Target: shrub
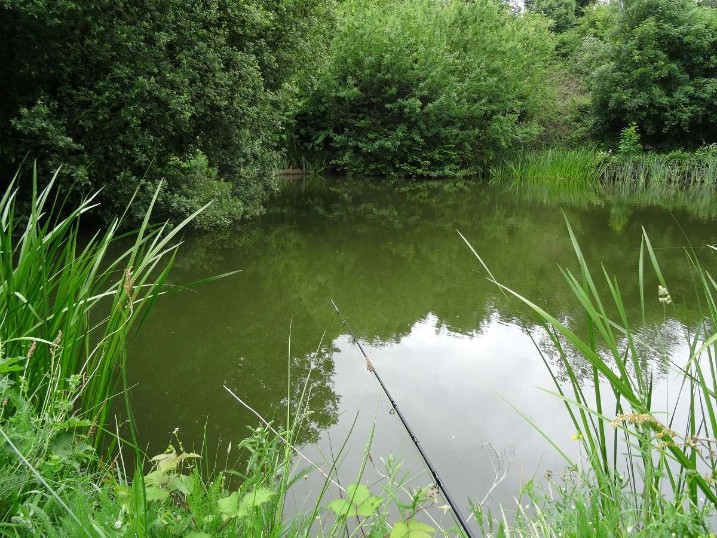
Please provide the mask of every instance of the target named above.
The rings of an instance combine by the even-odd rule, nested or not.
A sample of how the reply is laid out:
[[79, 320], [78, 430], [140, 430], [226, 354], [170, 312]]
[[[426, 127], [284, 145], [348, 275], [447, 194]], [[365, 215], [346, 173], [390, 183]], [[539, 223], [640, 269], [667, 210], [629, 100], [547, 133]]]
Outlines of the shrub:
[[426, 0], [350, 0], [343, 5], [327, 64], [319, 77], [314, 90], [304, 103], [297, 120], [300, 140], [306, 150], [330, 153], [335, 168], [353, 174], [412, 176], [454, 176], [479, 169], [509, 147], [525, 142], [537, 133], [537, 127], [530, 121], [544, 89], [545, 67], [552, 49], [552, 40], [544, 18], [531, 16], [521, 17], [512, 14], [505, 5], [489, 0], [442, 2]]
[[[62, 163], [65, 171], [58, 186], [67, 192], [95, 192], [101, 188], [102, 209], [109, 218], [119, 213], [139, 185], [149, 183], [151, 193], [161, 178], [168, 178], [168, 189], [160, 195], [159, 205], [172, 211], [171, 217], [181, 221], [195, 205], [170, 199], [195, 179], [176, 163], [201, 150], [222, 183], [222, 200], [213, 211], [216, 215], [225, 206], [227, 212], [215, 222], [256, 214], [274, 185], [271, 172], [275, 165], [282, 126], [295, 100], [293, 82], [310, 61], [314, 48], [321, 45], [321, 28], [331, 0], [306, 2], [243, 0], [228, 3], [209, 0], [194, 2], [119, 0], [65, 2], [6, 0], [0, 3], [0, 31], [4, 37], [0, 58], [6, 74], [0, 82], [0, 174], [11, 175], [27, 153], [52, 171]], [[140, 222], [151, 199], [138, 198], [130, 216]]]
[[618, 147], [618, 153], [621, 155], [635, 155], [641, 153], [643, 149], [640, 139], [640, 135], [637, 128], [637, 125], [633, 123], [621, 131]]
[[604, 135], [614, 135], [633, 123], [637, 125], [645, 143], [653, 145], [696, 146], [717, 141], [717, 85], [715, 85], [717, 53], [717, 12], [713, 9], [696, 5], [693, 0], [634, 0], [621, 12], [616, 26], [608, 37], [609, 51], [605, 60], [592, 74], [593, 110], [598, 131]]

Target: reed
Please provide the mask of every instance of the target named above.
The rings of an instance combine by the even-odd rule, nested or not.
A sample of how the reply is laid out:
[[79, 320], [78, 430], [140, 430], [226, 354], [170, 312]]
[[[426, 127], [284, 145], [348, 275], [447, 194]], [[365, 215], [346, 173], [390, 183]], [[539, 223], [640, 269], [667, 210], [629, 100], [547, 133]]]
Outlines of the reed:
[[[618, 535], [661, 533], [688, 535], [709, 531], [709, 516], [717, 509], [717, 493], [714, 486], [717, 473], [717, 283], [690, 251], [685, 257], [694, 272], [695, 296], [689, 300], [702, 307], [702, 322], [689, 327], [681, 342], [688, 351], [685, 357], [672, 357], [661, 342], [649, 338], [643, 330], [647, 301], [658, 301], [665, 310], [665, 320], [680, 315], [647, 234], [643, 232], [637, 276], [643, 319], [628, 319], [619, 285], [604, 268], [596, 275], [588, 266], [573, 231], [567, 226], [579, 266], [577, 274], [561, 268], [566, 282], [586, 315], [587, 329], [580, 333], [529, 299], [502, 285], [489, 273], [491, 279], [509, 296], [528, 306], [539, 317], [559, 356], [559, 367], [542, 357], [554, 381], [554, 395], [563, 400], [585, 455], [584, 466], [572, 461], [567, 462], [578, 473], [573, 491], [545, 504], [537, 503], [532, 516], [527, 516], [528, 525], [521, 527], [529, 536], [551, 534], [574, 515], [566, 508], [580, 499], [591, 524], [610, 521]], [[670, 395], [678, 395], [668, 403], [656, 397], [651, 366], [655, 360], [671, 366]], [[577, 352], [593, 368], [591, 385], [582, 382], [570, 359]], [[561, 381], [557, 367], [566, 373], [568, 381]], [[537, 534], [529, 529], [539, 522]], [[474, 252], [486, 269], [485, 262]]]
[[612, 154], [589, 149], [568, 149], [526, 150], [519, 152], [489, 170], [491, 182], [510, 185], [516, 188], [529, 189], [536, 186], [547, 187], [559, 194], [579, 188], [585, 188], [610, 193], [633, 193], [645, 191], [657, 195], [668, 196], [685, 189], [717, 188], [717, 148], [713, 145], [691, 152], [678, 150], [668, 153], [642, 153]]
[[652, 190], [663, 190], [667, 192], [682, 188], [694, 188], [708, 186], [717, 187], [717, 153], [714, 148], [707, 148], [691, 153], [680, 151], [665, 154], [651, 153], [644, 153], [632, 155], [616, 155], [604, 160], [600, 170], [600, 178], [603, 182], [619, 186], [628, 186], [632, 188], [648, 188]]
[[520, 187], [526, 185], [547, 184], [559, 187], [570, 187], [592, 185], [601, 162], [601, 157], [599, 153], [586, 149], [550, 149], [538, 151], [523, 150], [502, 163], [492, 168], [489, 175], [492, 182], [505, 183], [513, 183]]
[[72, 393], [69, 404], [77, 413], [66, 426], [87, 425], [95, 447], [101, 446], [111, 397], [118, 388], [133, 330], [139, 327], [156, 298], [167, 291], [166, 280], [178, 243], [179, 234], [196, 213], [172, 229], [165, 226], [149, 227], [151, 209], [157, 197], [156, 192], [141, 228], [136, 232], [120, 235], [122, 219], [117, 218], [88, 238], [80, 228], [83, 216], [95, 207], [95, 195], [91, 195], [75, 208], [65, 208], [58, 193], [53, 190], [59, 169], [44, 189], [38, 190], [36, 168], [33, 173], [33, 191], [29, 206], [20, 213], [18, 202], [18, 176], [10, 182], [0, 200], [0, 343], [0, 373], [10, 383], [19, 386], [25, 400], [43, 416], [52, 416], [55, 403]]

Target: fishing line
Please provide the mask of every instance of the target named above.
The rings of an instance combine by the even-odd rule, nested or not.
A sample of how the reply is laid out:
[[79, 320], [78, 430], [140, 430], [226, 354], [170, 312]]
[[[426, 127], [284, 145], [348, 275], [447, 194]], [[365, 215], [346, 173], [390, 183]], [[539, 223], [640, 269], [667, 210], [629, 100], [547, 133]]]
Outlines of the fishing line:
[[409, 425], [406, 419], [398, 407], [369, 358], [347, 321], [332, 298], [330, 301], [344, 325], [349, 332], [354, 342], [361, 352], [366, 362], [366, 366], [367, 370], [373, 373], [390, 403], [392, 407], [391, 411], [397, 415], [413, 443], [433, 477], [435, 484], [442, 492], [456, 519], [466, 534], [470, 538], [474, 538], [474, 535], [465, 519], [439, 476]]

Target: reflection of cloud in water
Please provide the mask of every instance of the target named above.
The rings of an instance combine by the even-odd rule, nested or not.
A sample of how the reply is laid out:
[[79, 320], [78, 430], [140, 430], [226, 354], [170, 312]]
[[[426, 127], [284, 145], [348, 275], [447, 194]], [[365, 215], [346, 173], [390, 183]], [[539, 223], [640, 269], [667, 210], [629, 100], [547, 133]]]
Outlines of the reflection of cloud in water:
[[[495, 509], [500, 502], [509, 510], [525, 481], [548, 471], [563, 473], [566, 464], [549, 445], [543, 434], [555, 442], [573, 458], [579, 458], [579, 443], [571, 439], [575, 431], [559, 398], [546, 391], [554, 391], [554, 385], [530, 337], [521, 326], [504, 320], [495, 312], [474, 333], [454, 332], [432, 313], [417, 322], [399, 341], [372, 345], [362, 342], [374, 365], [454, 498], [462, 502], [469, 497], [478, 502], [490, 491], [488, 507]], [[339, 474], [343, 483], [354, 482], [365, 444], [376, 426], [371, 453], [374, 460], [394, 452], [406, 457], [412, 487], [426, 486], [431, 481], [397, 418], [389, 413], [389, 405], [373, 376], [366, 370], [363, 358], [351, 339], [344, 335], [334, 340], [335, 390], [341, 397], [341, 413], [336, 424], [322, 433], [318, 444], [307, 449], [319, 459], [335, 451], [347, 435], [358, 415]], [[647, 347], [639, 353], [653, 371], [655, 409], [673, 409], [677, 395], [668, 390], [664, 377], [670, 373], [666, 369], [665, 352], [677, 361], [689, 351], [684, 340], [684, 327], [673, 319], [637, 331], [642, 339], [664, 343], [656, 349]], [[516, 455], [504, 482], [491, 491], [496, 475], [490, 455], [494, 451]], [[530, 328], [532, 336], [555, 367], [561, 363], [545, 330], [538, 326]], [[587, 385], [592, 383], [592, 369], [589, 363], [563, 342], [568, 359]], [[298, 498], [304, 499], [322, 487], [316, 477], [309, 477], [293, 494]], [[363, 481], [380, 483], [382, 477], [369, 466]], [[608, 392], [604, 397], [605, 410], [615, 408]], [[538, 432], [520, 413], [539, 426], [543, 433]], [[628, 346], [625, 339], [620, 346], [623, 351]], [[678, 408], [678, 420], [684, 411]]]
[[[549, 468], [560, 471], [564, 464], [539, 433], [506, 402], [504, 398], [542, 427], [546, 433], [570, 451], [578, 447], [569, 440], [573, 432], [564, 415], [560, 401], [539, 388], [552, 388], [552, 383], [529, 338], [520, 327], [504, 321], [495, 313], [472, 335], [454, 332], [442, 325], [433, 314], [413, 324], [409, 333], [396, 343], [375, 347], [362, 342], [376, 369], [455, 498], [481, 500], [490, 489], [495, 478], [487, 443], [498, 453], [515, 450], [515, 463], [505, 482], [499, 485], [492, 494], [493, 502], [510, 503], [526, 479]], [[332, 342], [338, 350], [334, 355], [335, 370], [334, 389], [341, 397], [341, 413], [338, 423], [324, 432], [318, 445], [325, 454], [330, 454], [329, 437], [334, 448], [347, 436], [357, 412], [360, 416], [350, 439], [350, 448], [341, 470], [342, 480], [348, 483], [355, 479], [364, 444], [368, 440], [376, 416], [376, 429], [372, 450], [373, 458], [395, 452], [406, 456], [411, 463], [411, 474], [419, 473], [422, 467], [398, 419], [387, 413], [388, 405], [377, 382], [366, 370], [362, 356], [349, 337], [341, 336]], [[429, 484], [430, 478], [423, 474], [414, 486]], [[307, 481], [306, 487], [320, 487], [313, 479]], [[305, 498], [305, 493], [296, 493], [297, 498]]]

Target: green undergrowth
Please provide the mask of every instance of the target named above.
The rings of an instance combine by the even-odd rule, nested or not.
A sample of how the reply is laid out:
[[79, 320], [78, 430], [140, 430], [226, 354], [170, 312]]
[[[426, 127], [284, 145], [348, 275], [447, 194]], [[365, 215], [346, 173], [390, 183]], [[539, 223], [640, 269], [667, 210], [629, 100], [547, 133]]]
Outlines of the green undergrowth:
[[390, 456], [384, 463], [386, 480], [379, 486], [362, 484], [362, 474], [369, 457], [366, 449], [357, 481], [330, 493], [334, 464], [330, 464], [325, 483], [312, 507], [289, 518], [284, 513], [285, 500], [292, 485], [310, 472], [317, 472], [312, 463], [307, 466], [296, 465], [292, 439], [298, 423], [287, 429], [277, 430], [268, 422], [250, 430], [246, 438], [227, 451], [243, 453], [248, 464], [242, 469], [206, 469], [203, 455], [185, 450], [179, 438], [175, 436], [164, 453], [144, 458], [147, 472], [130, 475], [120, 454], [108, 462], [98, 457], [83, 435], [69, 433], [58, 425], [55, 417], [38, 417], [25, 402], [23, 392], [3, 384], [1, 397], [17, 407], [17, 411], [3, 422], [1, 431], [7, 448], [0, 455], [0, 483], [4, 516], [0, 523], [0, 533], [5, 536], [172, 536], [196, 538], [245, 536], [250, 537], [338, 537], [346, 534], [398, 538], [420, 538], [449, 532], [417, 516], [438, 504], [438, 493], [429, 486], [408, 490], [408, 478], [397, 459]]

